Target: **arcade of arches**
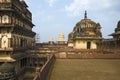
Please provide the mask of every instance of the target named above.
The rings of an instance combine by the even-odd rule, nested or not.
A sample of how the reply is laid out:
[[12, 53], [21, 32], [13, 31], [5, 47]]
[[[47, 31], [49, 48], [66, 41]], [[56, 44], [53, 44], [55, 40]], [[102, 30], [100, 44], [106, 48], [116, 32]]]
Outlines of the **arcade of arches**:
[[0, 45], [2, 45], [0, 47], [3, 48], [7, 48], [16, 47], [14, 48], [20, 47], [24, 47], [33, 46], [34, 40], [34, 39], [28, 37], [16, 35], [11, 38], [9, 38], [9, 35], [5, 35], [5, 36], [0, 37], [0, 41], [1, 41]]

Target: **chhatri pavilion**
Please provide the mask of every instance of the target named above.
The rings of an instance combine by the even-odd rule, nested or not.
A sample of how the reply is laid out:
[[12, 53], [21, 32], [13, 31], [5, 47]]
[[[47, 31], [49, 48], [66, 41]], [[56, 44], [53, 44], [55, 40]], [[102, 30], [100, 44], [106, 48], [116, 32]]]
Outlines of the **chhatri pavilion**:
[[99, 42], [102, 38], [101, 28], [100, 24], [95, 22], [90, 19], [87, 18], [87, 13], [85, 10], [84, 18], [85, 19], [83, 19], [75, 25], [75, 26], [73, 30], [68, 36], [68, 46], [71, 47], [72, 47], [76, 49], [97, 49], [97, 42]]

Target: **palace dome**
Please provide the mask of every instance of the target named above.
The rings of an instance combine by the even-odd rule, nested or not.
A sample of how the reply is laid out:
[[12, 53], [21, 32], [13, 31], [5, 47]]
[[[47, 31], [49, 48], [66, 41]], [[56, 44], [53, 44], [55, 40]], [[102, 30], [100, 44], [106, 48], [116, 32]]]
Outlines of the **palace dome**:
[[77, 28], [87, 28], [91, 27], [92, 28], [96, 27], [96, 23], [95, 22], [90, 20], [91, 19], [83, 19], [79, 22], [78, 22], [74, 28], [74, 30]]
[[76, 24], [73, 30], [69, 35], [69, 40], [71, 38], [75, 39], [73, 38], [82, 38], [80, 37], [84, 38], [82, 37], [87, 38], [101, 38], [102, 36], [102, 34], [100, 30], [101, 28], [100, 24], [93, 21], [87, 18], [87, 13], [85, 10], [85, 14], [84, 19], [83, 19]]

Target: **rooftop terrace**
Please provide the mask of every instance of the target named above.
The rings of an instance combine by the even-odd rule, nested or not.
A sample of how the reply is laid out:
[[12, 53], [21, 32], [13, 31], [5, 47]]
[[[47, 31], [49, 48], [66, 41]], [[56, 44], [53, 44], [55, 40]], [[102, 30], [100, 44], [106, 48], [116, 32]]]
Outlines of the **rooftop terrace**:
[[120, 80], [120, 59], [57, 59], [50, 74], [49, 75], [50, 79], [47, 80]]

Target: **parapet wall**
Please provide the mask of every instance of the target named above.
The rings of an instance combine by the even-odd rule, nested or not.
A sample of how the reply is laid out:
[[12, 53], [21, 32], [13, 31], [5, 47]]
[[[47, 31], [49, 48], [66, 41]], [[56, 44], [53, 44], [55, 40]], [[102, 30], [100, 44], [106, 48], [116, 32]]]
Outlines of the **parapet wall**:
[[64, 59], [62, 58], [67, 59], [120, 59], [120, 54], [55, 54], [56, 58], [59, 59]]
[[53, 55], [51, 55], [45, 64], [46, 65], [42, 65], [44, 66], [40, 69], [38, 69], [38, 73], [36, 73], [36, 75], [33, 80], [46, 80], [48, 74], [52, 64], [55, 60], [55, 56]]

